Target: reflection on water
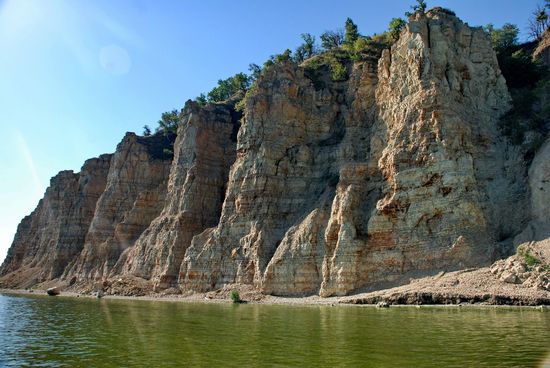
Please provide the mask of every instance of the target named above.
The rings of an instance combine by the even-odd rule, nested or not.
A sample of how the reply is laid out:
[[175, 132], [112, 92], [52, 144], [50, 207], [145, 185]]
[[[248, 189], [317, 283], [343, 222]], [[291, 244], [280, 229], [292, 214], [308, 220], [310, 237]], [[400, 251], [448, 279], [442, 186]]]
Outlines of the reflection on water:
[[239, 305], [223, 304], [190, 304], [186, 303], [4, 296], [0, 295], [0, 366], [38, 366], [49, 367], [72, 366], [114, 367], [123, 366], [349, 366], [378, 367], [391, 366], [424, 367], [483, 366], [490, 367], [541, 366], [550, 349], [550, 312], [534, 310], [433, 308], [429, 309], [399, 308], [381, 309], [352, 307]]

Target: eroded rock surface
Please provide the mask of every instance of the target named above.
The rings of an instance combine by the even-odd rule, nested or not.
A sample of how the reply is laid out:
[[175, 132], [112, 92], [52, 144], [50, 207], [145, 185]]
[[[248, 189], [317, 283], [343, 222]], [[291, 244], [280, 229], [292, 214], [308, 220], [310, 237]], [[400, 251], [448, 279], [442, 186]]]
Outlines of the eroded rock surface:
[[[455, 282], [469, 282], [468, 298], [492, 299], [491, 293], [525, 287], [536, 293], [536, 300], [546, 300], [549, 255], [549, 142], [537, 152], [530, 168], [521, 148], [510, 144], [502, 135], [497, 121], [510, 107], [510, 97], [489, 39], [481, 28], [471, 28], [444, 9], [436, 8], [426, 13], [416, 13], [391, 49], [356, 61], [340, 59], [348, 77], [334, 78], [328, 65], [312, 59], [300, 65], [283, 60], [266, 69], [246, 96], [243, 120], [232, 102], [201, 106], [189, 101], [182, 113], [172, 160], [164, 155], [161, 135], [145, 138], [127, 134], [114, 155], [86, 163], [96, 171], [85, 169], [78, 175], [63, 171], [54, 180], [36, 211], [22, 222], [10, 253], [0, 272], [11, 287], [23, 285], [21, 275], [32, 275], [26, 286], [61, 276], [83, 290], [139, 295], [157, 291], [168, 293], [227, 290], [237, 285], [276, 295], [341, 295], [407, 283], [410, 278], [425, 276], [424, 283], [439, 283], [433, 293], [454, 291]], [[488, 266], [493, 260], [508, 257], [519, 245], [522, 253], [471, 273], [443, 273], [469, 267]], [[474, 292], [489, 277], [495, 284], [481, 297]], [[413, 284], [402, 289], [415, 301], [417, 290]]]
[[[228, 191], [219, 225], [194, 238], [185, 258], [180, 281], [184, 287], [202, 290], [233, 282], [254, 284], [266, 293], [289, 294], [318, 292], [322, 295], [344, 294], [375, 283], [393, 281], [410, 271], [431, 271], [487, 263], [495, 253], [499, 220], [492, 211], [510, 198], [493, 194], [491, 180], [505, 178], [504, 162], [494, 160], [501, 152], [497, 120], [508, 109], [510, 98], [487, 35], [481, 29], [471, 28], [446, 12], [434, 10], [426, 15], [417, 14], [391, 50], [384, 53], [377, 67], [368, 62], [357, 63], [349, 70], [350, 78], [346, 82], [331, 83], [321, 88], [304, 74], [304, 68], [291, 64], [278, 65], [267, 71], [247, 102], [245, 120], [239, 134], [237, 161], [231, 171]], [[503, 179], [500, 190], [509, 184]]]
[[83, 251], [70, 268], [66, 270], [64, 278], [69, 279], [75, 277], [80, 281], [100, 280], [118, 272], [113, 269], [122, 252], [128, 248], [132, 247], [138, 238], [151, 222], [160, 213], [165, 195], [167, 182], [172, 157], [163, 153], [163, 149], [170, 146], [169, 142], [170, 138], [159, 134], [148, 137], [139, 137], [132, 133], [127, 133], [114, 154], [112, 159], [105, 189], [98, 201], [94, 217], [87, 232]]
[[184, 111], [176, 142], [174, 146], [175, 154], [168, 184], [168, 193], [164, 202], [162, 212], [152, 223], [136, 244], [121, 260], [126, 273], [153, 280], [157, 288], [165, 288], [177, 282], [180, 266], [185, 252], [193, 236], [218, 223], [228, 178], [229, 169], [235, 159], [236, 132], [238, 128], [238, 116], [231, 105], [218, 104], [201, 107], [192, 102], [188, 102]]
[[25, 217], [19, 226], [15, 239], [0, 270], [1, 281], [8, 287], [26, 287], [61, 276], [67, 265], [74, 260], [82, 250], [87, 232], [95, 212], [96, 203], [106, 187], [107, 175], [110, 165], [111, 155], [103, 155], [98, 158], [87, 160], [83, 166], [80, 173], [74, 173], [70, 171], [63, 171], [52, 178], [49, 186], [43, 198], [31, 215]]

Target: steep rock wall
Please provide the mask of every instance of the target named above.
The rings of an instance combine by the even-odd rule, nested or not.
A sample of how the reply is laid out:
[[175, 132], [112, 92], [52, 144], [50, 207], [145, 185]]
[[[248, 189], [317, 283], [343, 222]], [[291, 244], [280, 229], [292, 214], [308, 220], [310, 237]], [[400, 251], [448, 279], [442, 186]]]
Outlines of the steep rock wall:
[[87, 161], [81, 173], [63, 172], [56, 176], [37, 209], [22, 221], [9, 254], [0, 271], [2, 284], [18, 288], [57, 278], [76, 283], [76, 290], [101, 280], [123, 291], [125, 279], [136, 281], [148, 291], [152, 283], [158, 290], [176, 286], [189, 291], [207, 291], [235, 283], [252, 284], [265, 293], [281, 295], [319, 294], [323, 296], [338, 295], [405, 282], [411, 277], [484, 264], [510, 253], [515, 245], [548, 239], [547, 144], [538, 152], [529, 171], [519, 148], [509, 144], [501, 135], [497, 120], [509, 109], [510, 98], [488, 36], [479, 28], [471, 28], [445, 10], [438, 7], [425, 14], [416, 13], [391, 49], [357, 61], [342, 61], [348, 77], [334, 82], [327, 64], [279, 62], [266, 69], [246, 97], [243, 121], [232, 103], [201, 106], [189, 101], [182, 112], [172, 161], [162, 150], [171, 145], [162, 134], [144, 138], [128, 133], [113, 155]]
[[153, 280], [157, 288], [165, 288], [174, 284], [177, 280], [182, 259], [193, 236], [218, 223], [226, 188], [229, 169], [235, 159], [235, 150], [236, 132], [238, 128], [238, 117], [235, 113], [232, 105], [216, 104], [201, 107], [190, 100], [185, 107], [174, 148], [175, 154], [168, 183], [168, 191], [161, 214], [150, 225], [137, 242], [134, 248], [128, 251], [121, 260], [125, 273]]
[[74, 277], [80, 281], [100, 280], [118, 272], [114, 268], [122, 252], [133, 245], [138, 238], [156, 216], [160, 213], [166, 192], [166, 187], [171, 161], [171, 157], [163, 152], [163, 148], [170, 147], [170, 138], [159, 134], [148, 137], [140, 137], [128, 132], [117, 148], [112, 158], [106, 186], [98, 202], [94, 217], [87, 232], [84, 247], [80, 255], [64, 273], [64, 278], [69, 279]]
[[80, 173], [76, 174], [71, 171], [62, 171], [51, 179], [50, 185], [36, 208], [29, 216], [25, 217], [19, 226], [13, 243], [0, 270], [0, 280], [6, 287], [26, 287], [59, 277], [69, 263], [79, 254], [83, 247], [86, 234], [95, 212], [96, 204], [106, 185], [107, 175], [110, 165], [111, 155], [103, 155], [98, 158], [87, 160], [83, 166]]
[[[367, 62], [354, 64], [348, 81], [333, 83], [319, 89], [304, 73], [304, 68], [289, 64], [278, 65], [267, 71], [247, 101], [245, 120], [239, 134], [237, 161], [231, 171], [228, 190], [219, 225], [194, 238], [184, 260], [180, 281], [184, 288], [206, 290], [228, 283], [252, 283], [267, 293], [290, 294], [318, 292], [322, 295], [342, 294], [378, 283], [395, 281], [409, 272], [424, 272], [487, 263], [495, 252], [497, 220], [491, 211], [505, 200], [492, 193], [490, 182], [504, 172], [503, 163], [491, 163], [501, 150], [497, 124], [498, 118], [507, 110], [510, 98], [489, 40], [482, 30], [469, 27], [444, 11], [434, 10], [426, 15], [417, 13], [390, 52], [386, 51], [376, 67]], [[500, 190], [508, 184], [505, 179]]]

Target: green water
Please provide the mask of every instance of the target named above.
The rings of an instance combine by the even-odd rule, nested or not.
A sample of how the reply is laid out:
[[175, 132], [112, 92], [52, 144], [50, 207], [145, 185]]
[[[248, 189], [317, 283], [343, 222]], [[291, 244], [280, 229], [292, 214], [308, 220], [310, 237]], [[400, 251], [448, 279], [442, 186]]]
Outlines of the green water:
[[226, 304], [195, 304], [172, 302], [148, 302], [144, 301], [80, 299], [53, 297], [25, 297], [0, 295], [0, 366], [84, 367], [239, 366], [243, 367], [288, 366], [321, 367], [515, 367], [544, 366], [544, 358], [550, 358], [550, 311], [519, 309], [399, 308], [379, 309], [363, 307], [236, 305]]

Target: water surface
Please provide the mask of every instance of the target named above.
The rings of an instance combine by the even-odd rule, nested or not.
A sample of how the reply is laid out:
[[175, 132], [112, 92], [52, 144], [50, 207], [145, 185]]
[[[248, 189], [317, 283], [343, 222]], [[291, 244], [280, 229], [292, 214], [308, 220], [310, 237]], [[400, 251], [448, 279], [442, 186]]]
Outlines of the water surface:
[[364, 307], [238, 305], [72, 298], [0, 295], [0, 366], [83, 367], [235, 366], [252, 367], [266, 366], [349, 367], [495, 367], [540, 367], [550, 352], [550, 312], [530, 309], [436, 308], [399, 308], [379, 309]]

